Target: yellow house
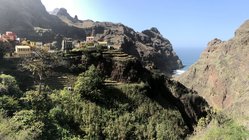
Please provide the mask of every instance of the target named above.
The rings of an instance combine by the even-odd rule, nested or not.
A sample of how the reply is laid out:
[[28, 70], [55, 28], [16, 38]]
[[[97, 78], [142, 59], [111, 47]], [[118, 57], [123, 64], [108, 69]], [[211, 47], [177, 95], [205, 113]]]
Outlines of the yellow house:
[[98, 42], [98, 45], [103, 46], [108, 46], [108, 43], [104, 41], [100, 42]]
[[32, 52], [30, 46], [21, 46], [17, 45], [16, 47], [15, 45], [15, 52], [18, 57], [30, 57]]

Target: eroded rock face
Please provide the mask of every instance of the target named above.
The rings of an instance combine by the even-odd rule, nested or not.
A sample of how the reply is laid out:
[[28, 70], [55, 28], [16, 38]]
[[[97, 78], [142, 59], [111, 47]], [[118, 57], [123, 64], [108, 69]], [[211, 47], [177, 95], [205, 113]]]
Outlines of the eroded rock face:
[[[249, 95], [248, 97], [249, 89], [249, 49], [249, 21], [246, 21], [236, 32], [234, 37], [227, 41], [223, 41], [216, 39], [208, 43], [208, 47], [202, 54], [199, 60], [193, 65], [192, 65], [188, 71], [176, 79], [188, 87], [195, 90], [208, 101], [209, 104], [219, 109], [223, 109], [232, 114], [236, 116], [249, 116], [249, 111], [245, 108], [249, 106]], [[248, 121], [247, 119], [247, 124], [249, 124]]]

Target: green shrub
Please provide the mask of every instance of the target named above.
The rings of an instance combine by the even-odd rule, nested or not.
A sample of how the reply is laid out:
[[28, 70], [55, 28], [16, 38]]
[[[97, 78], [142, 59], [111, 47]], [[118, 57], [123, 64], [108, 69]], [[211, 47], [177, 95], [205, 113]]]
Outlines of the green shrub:
[[220, 140], [245, 140], [249, 138], [249, 132], [244, 126], [240, 125], [232, 120], [230, 120], [219, 126], [217, 124], [209, 131], [205, 137], [206, 140], [211, 140], [215, 139]]

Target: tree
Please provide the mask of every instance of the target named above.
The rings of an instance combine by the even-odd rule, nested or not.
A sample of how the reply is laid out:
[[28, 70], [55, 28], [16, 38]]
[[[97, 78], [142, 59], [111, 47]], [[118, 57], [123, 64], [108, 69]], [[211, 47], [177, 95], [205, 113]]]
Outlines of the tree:
[[4, 42], [0, 42], [0, 59], [2, 59], [7, 51], [3, 43]]
[[18, 85], [17, 86], [17, 82], [14, 77], [10, 76], [11, 75], [0, 74], [0, 91], [1, 95], [5, 94], [6, 95], [18, 98], [22, 96], [22, 93]]
[[49, 91], [43, 91], [39, 93], [38, 91], [27, 91], [22, 99], [22, 101], [28, 106], [25, 106], [29, 109], [32, 109], [38, 113], [38, 114], [42, 114], [44, 115], [49, 112], [49, 111], [52, 107], [52, 103], [50, 102], [52, 102], [49, 96]]
[[0, 40], [0, 59], [2, 59], [6, 53], [8, 53], [12, 54], [14, 52], [15, 46], [15, 41], [7, 41], [1, 42]]
[[37, 50], [39, 49], [35, 50], [34, 49], [35, 54], [36, 55], [30, 58], [25, 59], [21, 64], [24, 69], [30, 71], [33, 75], [35, 79], [38, 83], [39, 84], [39, 88], [38, 90], [40, 94], [42, 86], [42, 85], [45, 81], [46, 78], [50, 76], [53, 68], [57, 66], [59, 62], [59, 58], [55, 55], [52, 55], [48, 53], [43, 50]]
[[31, 111], [24, 110], [19, 112], [12, 118], [5, 117], [3, 113], [1, 111], [0, 114], [0, 139], [3, 140], [10, 140], [14, 139], [23, 140], [30, 140], [37, 139], [40, 134], [41, 136], [42, 130], [42, 126], [43, 126], [41, 122], [37, 121], [34, 120], [34, 115], [32, 111]]
[[18, 86], [16, 81], [15, 78], [9, 75], [1, 74], [0, 77], [0, 109], [4, 109], [3, 110], [7, 115], [8, 116], [12, 116], [20, 107], [18, 97], [19, 99], [22, 95], [22, 93]]
[[88, 70], [85, 72], [79, 75], [78, 80], [76, 82], [74, 89], [75, 92], [81, 94], [82, 97], [92, 97], [94, 98], [100, 94], [103, 82], [104, 79], [102, 77], [99, 69], [98, 69], [93, 65], [91, 66], [90, 66]]

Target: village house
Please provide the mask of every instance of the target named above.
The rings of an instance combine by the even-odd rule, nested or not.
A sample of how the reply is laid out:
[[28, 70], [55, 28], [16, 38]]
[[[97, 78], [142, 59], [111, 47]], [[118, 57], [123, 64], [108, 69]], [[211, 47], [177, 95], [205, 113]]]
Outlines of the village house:
[[62, 46], [61, 51], [67, 52], [73, 49], [73, 42], [71, 38], [64, 38], [62, 41]]
[[89, 36], [87, 37], [86, 38], [86, 43], [94, 43], [94, 36]]
[[42, 48], [43, 47], [43, 43], [41, 42], [36, 42], [36, 48]]
[[16, 41], [17, 37], [16, 33], [8, 31], [4, 34], [1, 34], [0, 39], [0, 40], [5, 41]]
[[31, 47], [30, 46], [26, 46], [16, 45], [15, 48], [15, 53], [17, 57], [30, 57], [32, 53]]
[[43, 46], [43, 43], [42, 42], [38, 42], [30, 41], [30, 43], [29, 43], [31, 47], [40, 48], [44, 47]]
[[104, 41], [98, 41], [98, 45], [101, 46], [108, 46], [108, 43]]

